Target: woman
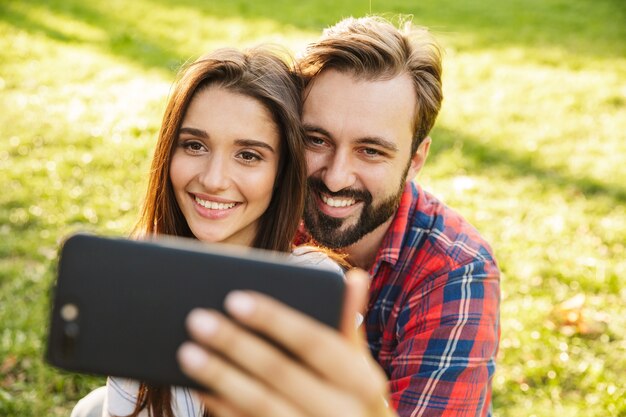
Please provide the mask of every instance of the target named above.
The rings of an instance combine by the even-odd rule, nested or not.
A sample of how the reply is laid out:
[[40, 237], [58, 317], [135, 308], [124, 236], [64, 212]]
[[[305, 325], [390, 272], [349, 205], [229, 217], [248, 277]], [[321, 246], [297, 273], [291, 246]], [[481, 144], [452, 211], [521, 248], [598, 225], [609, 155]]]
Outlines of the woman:
[[[284, 61], [268, 50], [254, 49], [244, 53], [229, 49], [214, 52], [197, 60], [182, 71], [167, 105], [153, 159], [147, 193], [134, 235], [139, 238], [146, 235], [161, 234], [189, 237], [212, 243], [219, 242], [286, 252], [291, 252], [293, 239], [303, 210], [306, 176], [303, 135], [300, 123], [300, 85]], [[127, 416], [148, 416], [148, 409], [153, 417], [206, 415], [199, 400], [188, 389], [177, 387], [159, 387], [125, 379], [110, 377], [107, 382], [104, 415]], [[325, 264], [337, 268], [323, 253], [300, 248], [294, 252], [294, 259], [301, 263]], [[77, 405], [73, 415], [85, 415]]]

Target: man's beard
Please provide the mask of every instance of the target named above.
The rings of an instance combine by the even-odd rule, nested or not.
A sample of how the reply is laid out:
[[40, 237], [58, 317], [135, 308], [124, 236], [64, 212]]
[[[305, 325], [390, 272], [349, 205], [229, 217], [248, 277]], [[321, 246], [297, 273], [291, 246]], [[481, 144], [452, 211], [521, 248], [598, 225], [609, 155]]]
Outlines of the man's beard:
[[[345, 189], [332, 193], [319, 178], [309, 177], [307, 195], [304, 216], [304, 222], [307, 229], [315, 241], [332, 249], [337, 249], [352, 245], [384, 223], [396, 213], [404, 190], [406, 178], [406, 172], [402, 177], [400, 186], [395, 193], [384, 200], [376, 206], [372, 206], [372, 195], [367, 190]], [[335, 218], [322, 213], [317, 206], [317, 199], [321, 192], [333, 198], [352, 198], [363, 203], [361, 213], [355, 224], [342, 230], [343, 223], [349, 219]]]

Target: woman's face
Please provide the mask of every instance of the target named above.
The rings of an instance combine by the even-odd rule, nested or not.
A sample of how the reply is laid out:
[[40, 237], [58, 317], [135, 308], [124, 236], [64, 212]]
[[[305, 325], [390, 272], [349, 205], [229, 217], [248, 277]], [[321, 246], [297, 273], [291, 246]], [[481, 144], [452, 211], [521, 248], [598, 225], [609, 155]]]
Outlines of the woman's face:
[[250, 246], [255, 238], [259, 219], [270, 203], [280, 158], [280, 138], [278, 129], [269, 112], [259, 101], [244, 95], [232, 92], [222, 87], [212, 86], [194, 95], [182, 122], [180, 132], [171, 161], [170, 176], [177, 202], [193, 234], [201, 241], [227, 243]]

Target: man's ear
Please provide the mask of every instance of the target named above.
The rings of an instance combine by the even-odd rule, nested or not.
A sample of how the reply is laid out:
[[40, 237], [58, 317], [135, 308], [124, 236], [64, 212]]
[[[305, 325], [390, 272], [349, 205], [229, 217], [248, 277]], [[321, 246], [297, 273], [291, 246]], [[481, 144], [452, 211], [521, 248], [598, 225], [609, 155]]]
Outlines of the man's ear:
[[432, 141], [429, 135], [423, 139], [418, 148], [413, 156], [412, 156], [407, 176], [407, 181], [409, 181], [416, 177], [421, 170], [424, 165], [429, 153], [430, 146]]

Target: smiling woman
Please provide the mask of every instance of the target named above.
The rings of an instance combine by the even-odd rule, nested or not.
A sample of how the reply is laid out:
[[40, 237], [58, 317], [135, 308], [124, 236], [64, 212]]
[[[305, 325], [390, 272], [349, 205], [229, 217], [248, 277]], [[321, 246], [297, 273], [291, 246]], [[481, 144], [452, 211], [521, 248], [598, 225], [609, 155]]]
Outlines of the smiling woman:
[[[139, 221], [134, 231], [137, 239], [147, 235], [162, 234], [195, 238], [204, 242], [233, 244], [285, 252], [291, 251], [293, 238], [303, 212], [305, 184], [304, 137], [300, 119], [300, 85], [286, 63], [274, 53], [263, 49], [255, 49], [245, 52], [227, 49], [214, 52], [198, 60], [183, 70], [167, 105], [153, 159], [148, 188]], [[187, 388], [162, 386], [110, 376], [106, 387], [91, 394], [74, 409], [73, 416], [86, 416], [96, 410], [96, 415], [173, 417], [207, 415], [198, 397]], [[294, 262], [334, 268], [340, 268], [322, 253], [299, 247], [292, 255]], [[105, 410], [100, 413], [104, 397]]]

